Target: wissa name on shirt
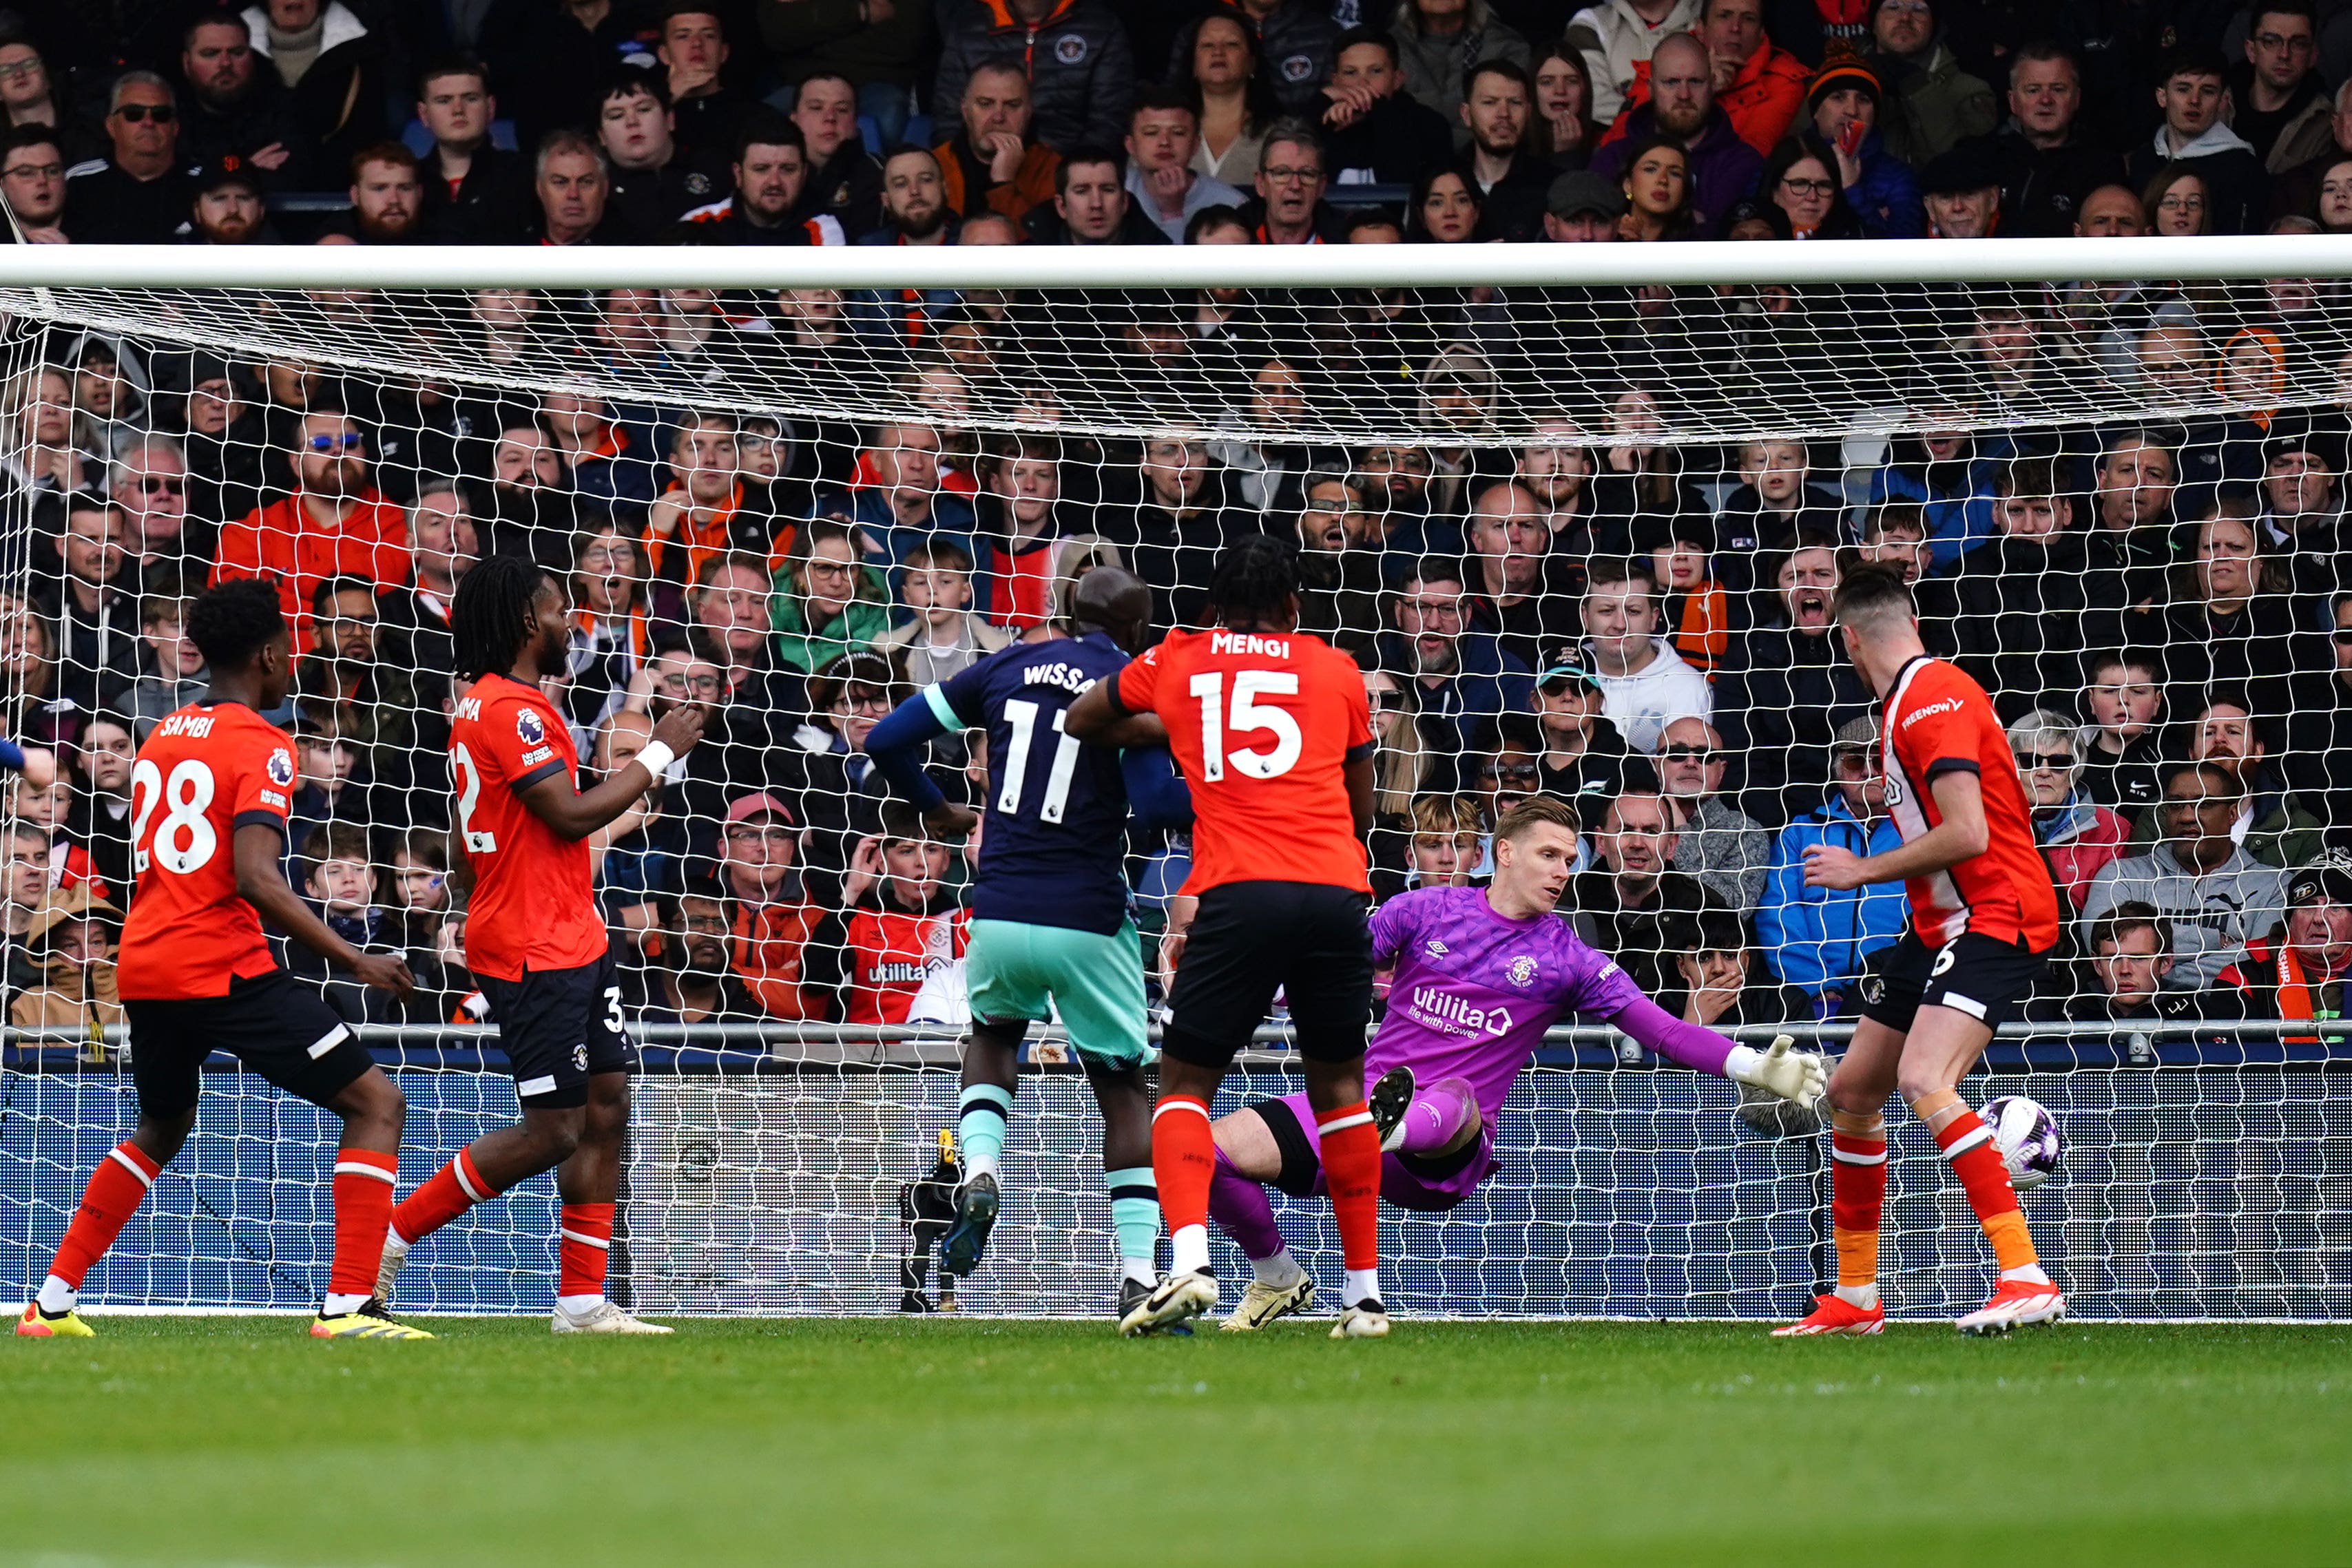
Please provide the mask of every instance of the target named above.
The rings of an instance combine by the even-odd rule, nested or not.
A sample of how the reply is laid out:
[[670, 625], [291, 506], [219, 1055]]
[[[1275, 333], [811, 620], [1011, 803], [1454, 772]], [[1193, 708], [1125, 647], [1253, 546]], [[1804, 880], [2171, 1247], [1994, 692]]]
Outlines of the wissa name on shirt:
[[1095, 677], [1083, 670], [1064, 662], [1057, 662], [1025, 666], [1021, 674], [1024, 686], [1049, 686], [1081, 695], [1095, 684]]

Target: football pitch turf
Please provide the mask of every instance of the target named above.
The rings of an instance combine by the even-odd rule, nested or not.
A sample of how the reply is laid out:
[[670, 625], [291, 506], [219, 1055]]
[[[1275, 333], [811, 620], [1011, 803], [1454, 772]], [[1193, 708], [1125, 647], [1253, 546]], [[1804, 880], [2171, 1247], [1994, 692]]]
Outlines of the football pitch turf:
[[95, 1319], [101, 1339], [0, 1343], [0, 1564], [79, 1568], [137, 1564], [295, 1565], [939, 1564], [1693, 1563], [2307, 1563], [2352, 1561], [2352, 1328], [2066, 1326], [1981, 1343], [1926, 1324], [1868, 1340], [1774, 1342], [1749, 1325], [1400, 1323], [1388, 1343], [1331, 1343], [1324, 1322], [1290, 1322], [1261, 1335], [1119, 1342], [1106, 1325], [979, 1322], [685, 1322], [669, 1340], [553, 1339], [542, 1321], [439, 1320], [435, 1343], [311, 1343], [296, 1319]]

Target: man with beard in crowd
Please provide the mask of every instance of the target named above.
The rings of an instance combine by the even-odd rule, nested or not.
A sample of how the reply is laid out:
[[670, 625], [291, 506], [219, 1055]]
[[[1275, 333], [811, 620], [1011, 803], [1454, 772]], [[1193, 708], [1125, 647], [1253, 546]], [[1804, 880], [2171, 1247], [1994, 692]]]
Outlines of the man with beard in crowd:
[[381, 590], [398, 584], [408, 570], [404, 519], [400, 510], [370, 483], [365, 438], [351, 417], [338, 411], [315, 405], [294, 424], [288, 467], [295, 490], [223, 528], [213, 584], [241, 578], [257, 578], [274, 582], [298, 643], [309, 642], [312, 596], [326, 579], [346, 575], [365, 579]]
[[1544, 204], [1556, 171], [1528, 142], [1535, 92], [1532, 80], [1523, 68], [1507, 59], [1487, 59], [1471, 71], [1460, 113], [1470, 140], [1457, 168], [1465, 181], [1481, 197], [1480, 237], [1517, 242], [1533, 240], [1540, 230]]
[[808, 159], [802, 132], [789, 119], [763, 108], [746, 117], [730, 168], [734, 191], [725, 199], [688, 211], [674, 233], [684, 243], [726, 245], [844, 245], [848, 238], [838, 217], [825, 211], [795, 221], [808, 177]]
[[880, 227], [860, 238], [860, 245], [943, 245], [954, 243], [959, 224], [946, 199], [940, 160], [931, 151], [916, 148], [906, 148], [893, 153], [884, 165], [881, 201], [883, 222]]
[[1622, 135], [1613, 134], [1593, 155], [1591, 169], [1613, 181], [1621, 178], [1630, 151], [1654, 134], [1674, 139], [1684, 148], [1691, 178], [1690, 205], [1701, 214], [1706, 232], [1717, 232], [1730, 206], [1751, 192], [1762, 169], [1763, 158], [1740, 135], [1728, 115], [1716, 102], [1710, 57], [1704, 43], [1686, 33], [1661, 40], [1649, 63], [1650, 100], [1627, 112]]
[[665, 964], [651, 973], [649, 994], [640, 1011], [641, 1023], [682, 1024], [747, 1019], [758, 1008], [743, 981], [730, 967], [730, 925], [726, 902], [709, 887], [666, 901], [661, 915]]
[[363, 245], [406, 245], [425, 242], [425, 195], [417, 157], [399, 142], [384, 142], [365, 149], [353, 158], [349, 192], [351, 216], [331, 223], [321, 234]]
[[268, 219], [265, 201], [257, 175], [249, 170], [220, 164], [206, 168], [194, 182], [190, 213], [189, 244], [234, 245], [278, 243], [278, 236]]
[[305, 178], [307, 140], [275, 70], [258, 68], [248, 22], [235, 11], [208, 11], [188, 25], [184, 35], [179, 70], [189, 89], [178, 142], [179, 153], [191, 163], [253, 167], [263, 178], [292, 183]]

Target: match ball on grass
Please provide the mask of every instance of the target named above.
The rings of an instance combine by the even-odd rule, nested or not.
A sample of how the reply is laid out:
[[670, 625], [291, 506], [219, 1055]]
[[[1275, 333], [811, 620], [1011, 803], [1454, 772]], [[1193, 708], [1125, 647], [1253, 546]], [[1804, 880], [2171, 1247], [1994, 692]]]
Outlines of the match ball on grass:
[[2006, 1095], [1988, 1101], [1979, 1114], [1991, 1132], [2015, 1191], [2031, 1191], [2047, 1180], [2060, 1167], [2065, 1142], [2049, 1110], [2024, 1095]]

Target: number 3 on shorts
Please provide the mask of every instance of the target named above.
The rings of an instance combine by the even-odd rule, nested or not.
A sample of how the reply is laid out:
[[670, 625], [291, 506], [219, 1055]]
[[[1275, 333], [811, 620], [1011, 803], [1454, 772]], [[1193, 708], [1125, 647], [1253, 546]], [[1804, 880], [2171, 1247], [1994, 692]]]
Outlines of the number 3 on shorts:
[[607, 1003], [606, 1025], [615, 1036], [625, 1036], [625, 1026], [621, 999], [621, 988], [617, 986], [605, 988], [603, 994]]
[[1939, 949], [1931, 967], [1931, 977], [1940, 977], [1951, 970], [1957, 960], [1957, 941]]

